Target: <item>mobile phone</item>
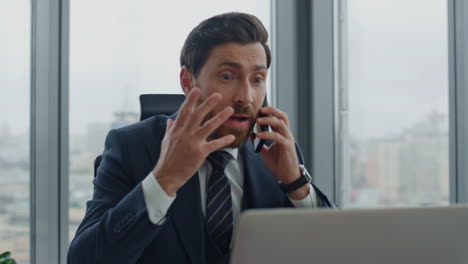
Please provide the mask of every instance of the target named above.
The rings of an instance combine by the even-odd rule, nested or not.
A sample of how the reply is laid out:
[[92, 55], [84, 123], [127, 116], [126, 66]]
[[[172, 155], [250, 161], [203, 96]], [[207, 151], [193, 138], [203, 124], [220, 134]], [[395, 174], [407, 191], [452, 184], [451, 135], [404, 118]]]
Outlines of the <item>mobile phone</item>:
[[[256, 122], [253, 128], [253, 132], [255, 136], [254, 140], [253, 144], [255, 152], [259, 153], [262, 149], [263, 146], [266, 142], [266, 140], [261, 139], [257, 137], [256, 136], [257, 133], [260, 132], [269, 131], [269, 126], [265, 125], [261, 125]], [[264, 101], [263, 102], [262, 107], [264, 107], [268, 106], [267, 96], [265, 95]], [[263, 117], [268, 116], [259, 112], [257, 116], [258, 117]]]

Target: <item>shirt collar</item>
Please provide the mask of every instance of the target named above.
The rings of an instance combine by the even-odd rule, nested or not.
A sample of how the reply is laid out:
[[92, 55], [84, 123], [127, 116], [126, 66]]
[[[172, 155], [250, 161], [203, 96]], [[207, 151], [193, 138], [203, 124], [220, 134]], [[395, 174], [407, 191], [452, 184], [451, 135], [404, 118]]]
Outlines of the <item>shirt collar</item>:
[[239, 149], [237, 148], [224, 148], [220, 150], [225, 151], [232, 155], [233, 159], [236, 160], [238, 159]]

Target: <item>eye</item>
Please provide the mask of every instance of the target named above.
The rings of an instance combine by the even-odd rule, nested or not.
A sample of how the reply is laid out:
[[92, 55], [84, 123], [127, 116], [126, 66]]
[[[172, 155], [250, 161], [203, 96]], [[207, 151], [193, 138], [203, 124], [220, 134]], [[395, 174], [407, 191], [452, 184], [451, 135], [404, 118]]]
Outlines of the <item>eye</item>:
[[264, 80], [265, 79], [261, 76], [257, 76], [254, 78], [254, 82], [259, 83], [263, 82]]
[[221, 78], [224, 80], [231, 80], [233, 79], [233, 75], [229, 73], [223, 73], [225, 74], [221, 74]]

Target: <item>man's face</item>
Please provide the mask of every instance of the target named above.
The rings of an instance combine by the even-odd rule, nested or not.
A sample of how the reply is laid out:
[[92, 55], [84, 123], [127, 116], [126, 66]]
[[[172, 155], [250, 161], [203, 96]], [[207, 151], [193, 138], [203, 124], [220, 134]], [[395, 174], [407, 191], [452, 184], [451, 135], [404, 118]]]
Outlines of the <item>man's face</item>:
[[267, 62], [266, 54], [263, 46], [259, 43], [245, 44], [228, 43], [218, 46], [213, 49], [195, 81], [195, 85], [201, 89], [200, 103], [213, 93], [217, 92], [221, 94], [222, 98], [220, 102], [206, 117], [204, 122], [214, 116], [225, 108], [231, 106], [234, 110], [234, 114], [212, 134], [212, 138], [219, 138], [228, 134], [232, 134], [236, 137], [235, 141], [228, 146], [233, 148], [241, 146], [247, 139], [253, 127], [258, 112], [262, 105], [266, 90]]

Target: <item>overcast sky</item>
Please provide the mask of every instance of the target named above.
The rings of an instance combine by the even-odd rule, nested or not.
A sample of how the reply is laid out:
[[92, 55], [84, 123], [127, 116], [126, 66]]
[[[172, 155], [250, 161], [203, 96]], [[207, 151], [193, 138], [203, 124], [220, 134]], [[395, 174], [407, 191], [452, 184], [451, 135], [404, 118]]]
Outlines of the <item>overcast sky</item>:
[[[202, 1], [86, 0], [71, 0], [70, 57], [70, 130], [76, 132], [83, 133], [90, 122], [110, 122], [113, 118], [113, 112], [122, 109], [138, 110], [138, 95], [142, 93], [181, 93], [178, 79], [180, 50], [188, 32], [202, 20], [216, 14], [228, 11], [241, 11], [255, 14], [270, 28], [270, 0], [254, 1], [250, 0], [234, 1], [207, 0]], [[423, 118], [432, 111], [447, 113], [448, 88], [447, 77], [447, 15], [446, 0], [349, 0], [345, 31], [348, 35], [344, 50], [348, 60], [346, 75], [348, 79], [350, 128], [351, 133], [364, 137], [379, 136], [398, 131]], [[29, 0], [0, 0], [0, 124], [7, 123], [15, 133], [27, 131], [29, 124], [30, 10]]]
[[344, 53], [348, 61], [345, 68], [349, 93], [349, 127], [351, 135], [356, 138], [362, 138], [387, 136], [397, 134], [414, 123], [426, 118], [431, 111], [448, 115], [448, 47], [447, 0], [349, 0], [345, 19], [348, 23], [345, 27], [348, 45], [344, 45]]

